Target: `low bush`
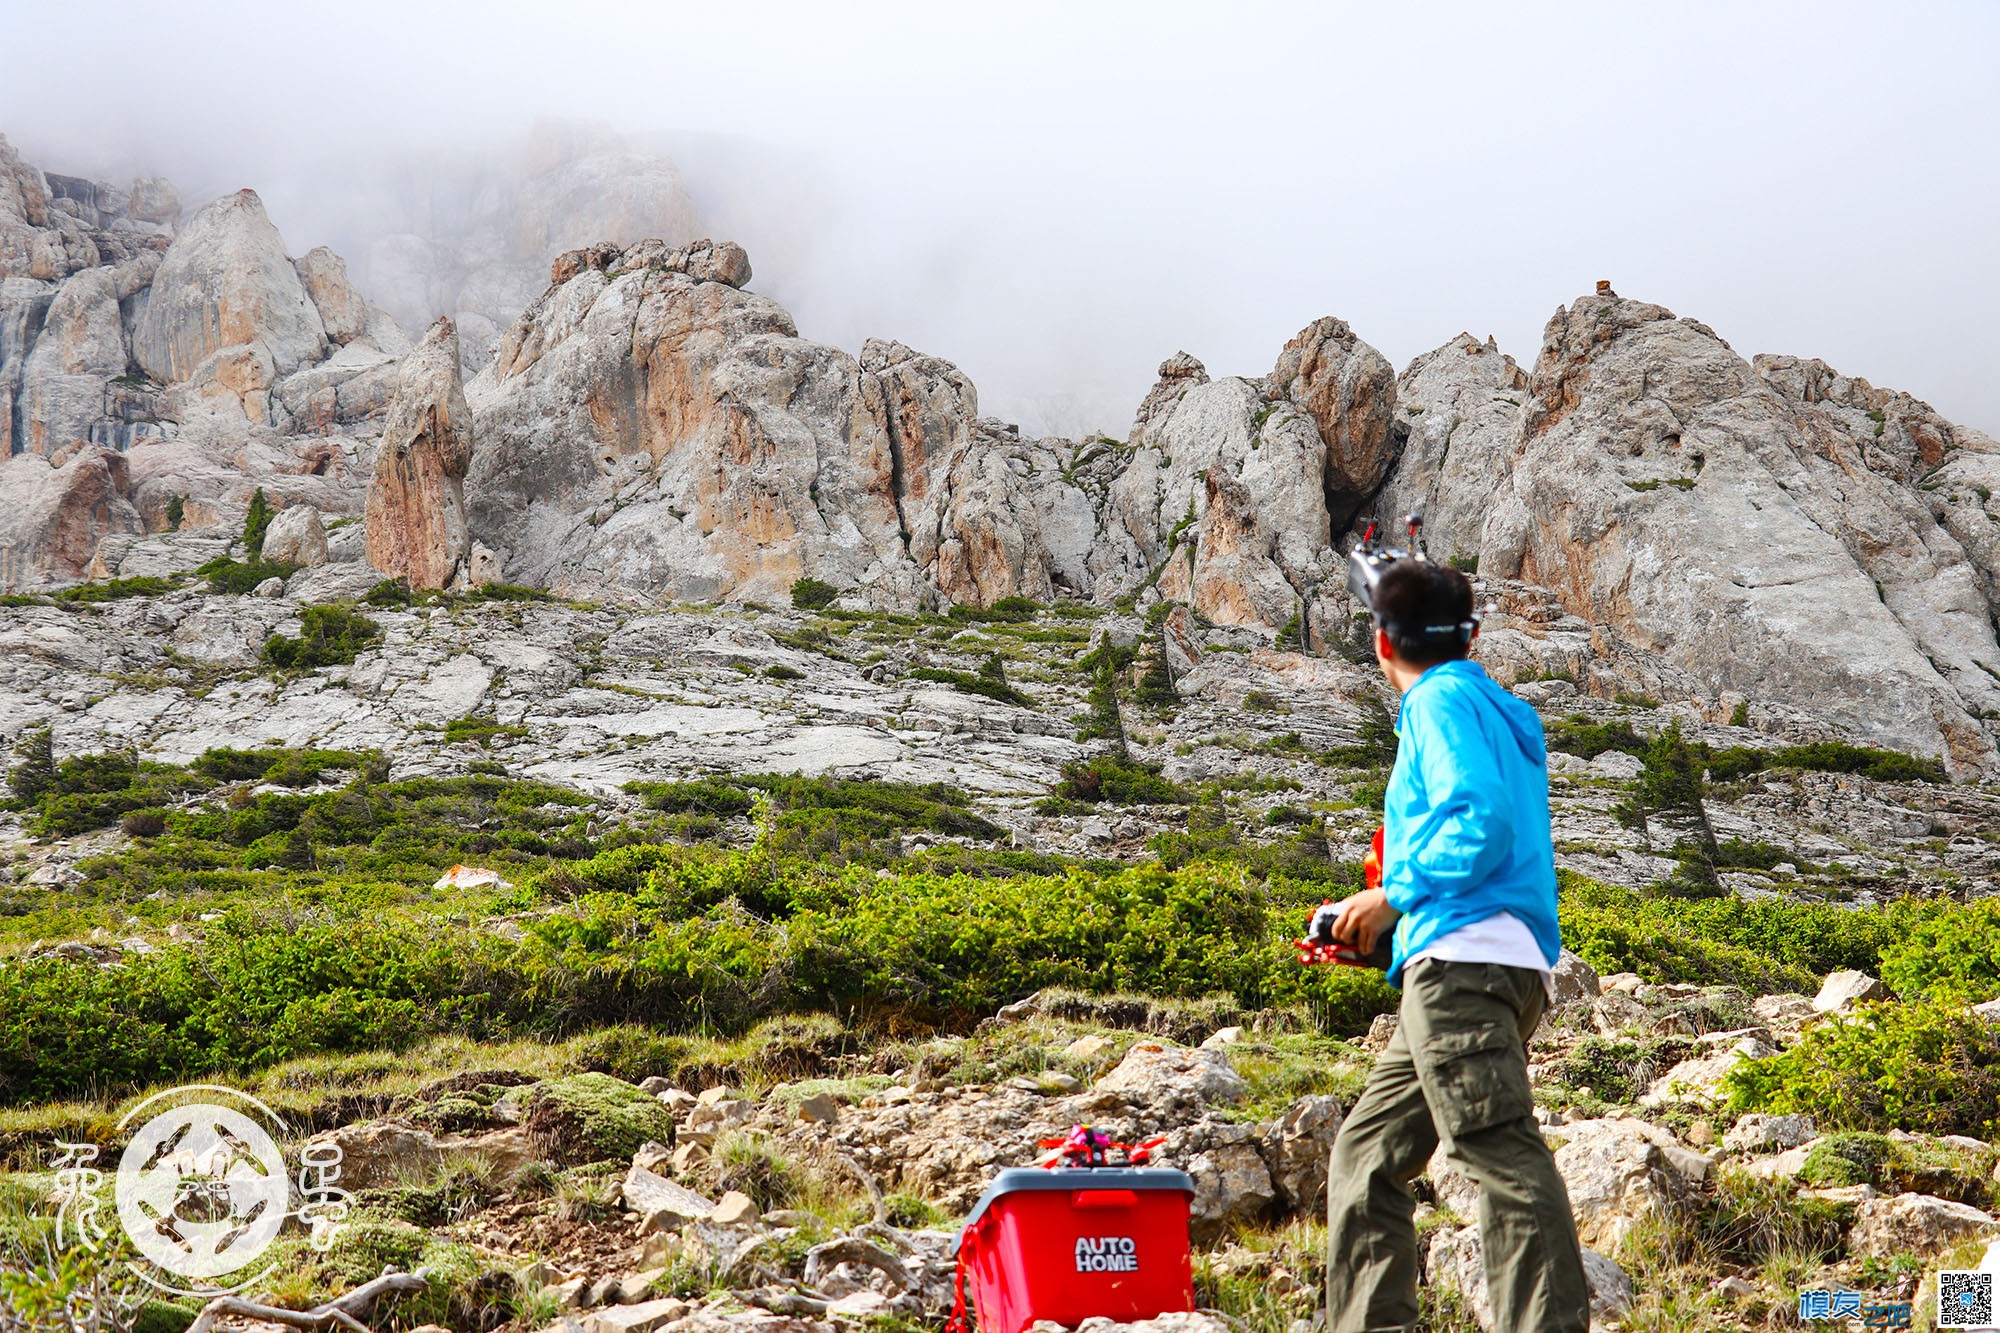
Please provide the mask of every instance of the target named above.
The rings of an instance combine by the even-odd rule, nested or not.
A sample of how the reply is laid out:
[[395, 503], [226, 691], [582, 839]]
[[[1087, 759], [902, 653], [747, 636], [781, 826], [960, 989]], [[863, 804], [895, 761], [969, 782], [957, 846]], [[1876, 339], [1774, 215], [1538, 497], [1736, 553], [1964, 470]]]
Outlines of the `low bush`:
[[954, 605], [947, 616], [950, 620], [963, 622], [1023, 623], [1030, 620], [1042, 609], [1039, 604], [1028, 598], [1017, 596], [1008, 596], [997, 600], [991, 605], [983, 608], [967, 605]]
[[471, 716], [454, 719], [446, 724], [443, 735], [447, 743], [475, 743], [488, 746], [497, 738], [519, 739], [529, 734], [526, 728], [517, 725], [503, 724], [490, 717]]
[[1729, 1076], [1730, 1109], [1812, 1114], [1823, 1127], [1991, 1137], [2000, 1121], [2000, 1027], [1953, 1004], [1910, 1003], [1865, 1006], [1851, 1016], [1836, 1015], [1808, 1029], [1796, 1044], [1767, 1060], [1740, 1062]]
[[1753, 993], [1784, 991], [1813, 992], [1825, 973], [1849, 968], [1875, 971], [1883, 950], [1934, 904], [1892, 903], [1875, 912], [1859, 913], [1838, 905], [1768, 898], [1751, 901], [1731, 896], [1700, 900], [1649, 897], [1562, 870], [1559, 910], [1565, 943], [1601, 972], [1632, 971], [1655, 983], [1733, 984]]
[[1881, 950], [1880, 976], [1896, 993], [1906, 998], [1925, 997], [1974, 1005], [2000, 996], [2000, 900], [1987, 898], [1917, 920]]
[[301, 634], [296, 638], [272, 634], [265, 643], [262, 655], [274, 666], [287, 670], [307, 670], [352, 663], [360, 652], [380, 637], [382, 629], [375, 621], [345, 606], [331, 604], [307, 606], [300, 611]]
[[1109, 756], [1099, 756], [1088, 760], [1074, 761], [1064, 766], [1053, 793], [1057, 798], [1094, 804], [1106, 802], [1117, 804], [1186, 804], [1193, 798], [1186, 789], [1163, 777], [1158, 766]]
[[373, 752], [310, 749], [271, 746], [252, 749], [212, 748], [204, 752], [191, 766], [194, 771], [217, 781], [257, 781], [292, 787], [316, 786], [329, 771], [362, 771], [378, 758]]
[[1034, 708], [1035, 702], [1030, 696], [1001, 680], [996, 680], [984, 675], [942, 668], [918, 667], [907, 671], [908, 678], [947, 684], [959, 691], [1026, 708]]
[[241, 563], [223, 556], [200, 566], [196, 572], [206, 578], [212, 592], [220, 594], [246, 594], [271, 578], [288, 579], [300, 566], [281, 562], [267, 562], [257, 559]]
[[805, 577], [794, 582], [790, 592], [791, 605], [798, 610], [818, 610], [829, 606], [839, 597], [839, 589], [833, 585], [817, 578]]

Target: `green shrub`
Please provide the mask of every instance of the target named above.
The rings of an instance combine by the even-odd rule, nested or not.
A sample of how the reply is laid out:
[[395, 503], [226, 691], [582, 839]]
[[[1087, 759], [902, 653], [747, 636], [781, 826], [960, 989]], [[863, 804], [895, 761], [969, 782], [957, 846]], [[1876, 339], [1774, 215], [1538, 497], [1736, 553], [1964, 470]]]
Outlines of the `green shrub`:
[[263, 654], [271, 664], [284, 670], [310, 670], [328, 666], [350, 664], [361, 651], [381, 636], [380, 625], [361, 614], [338, 604], [307, 606], [300, 611], [301, 632], [297, 639], [273, 634], [265, 642]]
[[1022, 623], [1031, 620], [1042, 608], [1033, 600], [1019, 596], [1009, 596], [999, 599], [989, 606], [983, 608], [965, 604], [954, 605], [948, 614], [948, 619], [960, 622]]
[[524, 738], [529, 734], [526, 728], [517, 725], [503, 724], [490, 717], [470, 716], [454, 719], [447, 723], [443, 735], [447, 744], [474, 743], [489, 745], [496, 738]]
[[1133, 701], [1140, 706], [1156, 709], [1169, 709], [1178, 704], [1179, 698], [1167, 660], [1162, 639], [1156, 638], [1148, 640], [1139, 660], [1139, 674], [1133, 690]]
[[1822, 1126], [1990, 1137], [2000, 1119], [2000, 1028], [1956, 1005], [1890, 1003], [1863, 1007], [1851, 1016], [1836, 1015], [1808, 1029], [1797, 1044], [1766, 1060], [1740, 1062], [1729, 1076], [1730, 1109], [1812, 1114]]
[[54, 755], [52, 727], [44, 726], [27, 731], [15, 745], [14, 752], [20, 761], [10, 774], [10, 783], [16, 800], [25, 806], [34, 806], [46, 793], [58, 789], [59, 777]]
[[804, 679], [807, 673], [781, 663], [766, 666], [763, 673], [766, 677], [777, 680], [788, 681]]
[[1583, 716], [1573, 716], [1549, 725], [1545, 730], [1548, 748], [1590, 759], [1608, 750], [1618, 750], [1638, 757], [1644, 755], [1648, 742], [1624, 723], [1593, 723]]
[[1719, 843], [1715, 860], [1716, 867], [1747, 868], [1769, 870], [1781, 863], [1794, 862], [1797, 858], [1787, 850], [1767, 842], [1730, 839]]
[[810, 611], [822, 609], [831, 605], [840, 595], [838, 587], [816, 578], [804, 577], [794, 582], [791, 589], [791, 603], [794, 609]]
[[555, 596], [546, 590], [527, 586], [497, 582], [484, 584], [457, 595], [457, 600], [474, 603], [484, 601], [523, 603], [555, 601]]
[[1767, 751], [1736, 747], [1719, 750], [1704, 749], [1704, 761], [1714, 781], [1728, 781], [1769, 769], [1802, 769], [1810, 771], [1853, 773], [1879, 781], [1943, 783], [1947, 780], [1942, 761], [1831, 740]]
[[243, 539], [246, 549], [254, 562], [260, 557], [266, 533], [275, 515], [268, 503], [263, 488], [257, 487], [254, 492], [247, 509], [243, 532]]
[[607, 1074], [588, 1072], [538, 1083], [528, 1096], [526, 1128], [533, 1141], [553, 1160], [570, 1165], [610, 1159], [628, 1160], [646, 1141], [671, 1142], [674, 1132], [673, 1115], [656, 1097]]
[[1890, 904], [1875, 912], [1859, 913], [1838, 905], [1765, 898], [1753, 902], [1731, 896], [1698, 901], [1648, 897], [1561, 869], [1559, 911], [1565, 943], [1602, 973], [1633, 971], [1655, 983], [1729, 984], [1754, 993], [1815, 990], [1823, 974], [1849, 968], [1874, 971], [1880, 964], [1881, 951], [1923, 913], [1937, 908], [1920, 904]]
[[1298, 652], [1305, 652], [1305, 631], [1302, 608], [1295, 611], [1277, 632], [1275, 646], [1279, 651]]
[[182, 581], [177, 577], [138, 576], [80, 584], [55, 593], [53, 599], [60, 604], [96, 604], [137, 596], [158, 596], [176, 590]]
[[397, 577], [383, 580], [375, 585], [362, 599], [365, 604], [382, 609], [403, 608], [413, 605], [416, 599], [406, 579]]
[[291, 787], [315, 786], [329, 770], [363, 771], [375, 756], [373, 752], [309, 749], [270, 746], [255, 749], [213, 748], [206, 751], [190, 766], [193, 771], [220, 782], [258, 781]]
[[963, 692], [1026, 708], [1035, 707], [1035, 701], [1029, 696], [1002, 680], [995, 680], [983, 675], [942, 668], [916, 667], [907, 672], [909, 678], [943, 683]]
[[133, 811], [165, 807], [212, 784], [175, 766], [140, 760], [130, 753], [77, 756], [58, 763], [54, 777], [30, 805], [37, 813], [34, 830], [40, 836], [70, 837], [111, 826]]
[[256, 560], [245, 563], [222, 557], [200, 566], [196, 572], [206, 577], [211, 591], [218, 594], [246, 594], [271, 578], [287, 579], [300, 567], [294, 564]]
[[1065, 764], [1052, 794], [1060, 798], [1094, 804], [1106, 802], [1123, 805], [1144, 804], [1185, 804], [1193, 798], [1185, 789], [1162, 776], [1158, 766], [1107, 756]]
[[2000, 997], [2000, 900], [1989, 898], [1943, 910], [1915, 923], [1882, 950], [1879, 976], [1899, 995], [1973, 1004]]

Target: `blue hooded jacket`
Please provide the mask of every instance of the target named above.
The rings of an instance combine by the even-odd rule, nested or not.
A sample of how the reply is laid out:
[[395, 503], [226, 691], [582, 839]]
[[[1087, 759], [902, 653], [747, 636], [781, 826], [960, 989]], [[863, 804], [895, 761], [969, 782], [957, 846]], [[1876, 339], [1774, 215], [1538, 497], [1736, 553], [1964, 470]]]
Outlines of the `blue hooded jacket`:
[[1402, 914], [1395, 928], [1389, 982], [1398, 986], [1407, 961], [1446, 934], [1506, 911], [1526, 924], [1552, 968], [1560, 952], [1544, 733], [1536, 711], [1498, 686], [1476, 662], [1456, 659], [1428, 668], [1404, 695], [1397, 724], [1400, 747], [1386, 792], [1383, 888], [1390, 904]]

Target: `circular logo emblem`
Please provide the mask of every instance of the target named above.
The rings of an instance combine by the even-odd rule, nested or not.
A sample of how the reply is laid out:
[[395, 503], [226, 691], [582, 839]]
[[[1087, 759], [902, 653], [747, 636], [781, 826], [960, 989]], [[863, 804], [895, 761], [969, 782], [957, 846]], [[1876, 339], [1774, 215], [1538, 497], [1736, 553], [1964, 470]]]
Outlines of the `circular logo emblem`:
[[[283, 1156], [269, 1129], [241, 1111], [210, 1101], [191, 1101], [158, 1112], [136, 1129], [116, 1170], [115, 1197], [120, 1223], [141, 1255], [163, 1272], [215, 1289], [207, 1280], [237, 1271], [257, 1258], [274, 1240], [288, 1213], [289, 1182]], [[178, 1093], [222, 1093], [248, 1105], [282, 1133], [283, 1123], [260, 1102], [227, 1089], [202, 1087], [161, 1094], [127, 1114], [128, 1122], [153, 1102]]]

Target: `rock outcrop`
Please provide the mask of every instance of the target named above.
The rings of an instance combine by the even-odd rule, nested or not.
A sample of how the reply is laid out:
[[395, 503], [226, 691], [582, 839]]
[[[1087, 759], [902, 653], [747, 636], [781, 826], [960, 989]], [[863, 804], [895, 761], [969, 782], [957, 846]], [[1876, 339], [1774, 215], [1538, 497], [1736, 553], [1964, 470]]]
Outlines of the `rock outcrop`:
[[[1967, 551], [1908, 483], [1925, 454], [1941, 459], [1948, 439], [1918, 416], [1883, 449], [1833, 417], [1835, 408], [1786, 396], [1704, 325], [1654, 306], [1610, 296], [1587, 296], [1551, 319], [1514, 440], [1511, 478], [1485, 525], [1479, 553], [1482, 572], [1548, 586], [1568, 610], [1623, 636], [1685, 671], [1713, 701], [1725, 692], [1777, 696], [1877, 745], [1946, 757], [1961, 772], [1992, 764], [1994, 741], [1974, 715], [2000, 710], [2000, 648], [1994, 641], [1992, 611]], [[1956, 439], [1980, 471], [2000, 463], [1991, 442], [1969, 432]], [[1773, 364], [1771, 372], [1803, 394], [1813, 378]]]
[[449, 586], [459, 579], [471, 550], [462, 483], [474, 456], [472, 419], [463, 392], [456, 327], [449, 318], [439, 318], [401, 366], [397, 394], [390, 407], [376, 459], [366, 507], [367, 552], [370, 562], [387, 576], [404, 578], [412, 588], [435, 589]]
[[[258, 196], [248, 188], [207, 205], [190, 219], [163, 256], [132, 338], [133, 359], [148, 376], [168, 384], [227, 374], [226, 365], [242, 365], [253, 357], [275, 377], [326, 357], [326, 329]], [[204, 375], [211, 356], [238, 354]]]
[[[1333, 651], [1353, 637], [1340, 553], [1362, 516], [1424, 512], [1429, 552], [1479, 572], [1488, 613], [1479, 656], [1504, 681], [1564, 679], [1601, 698], [1640, 693], [1798, 741], [1844, 737], [1944, 759], [1956, 775], [2000, 767], [1989, 719], [1999, 717], [2000, 445], [1904, 395], [1793, 356], [1740, 357], [1704, 325], [1606, 291], [1580, 299], [1551, 320], [1533, 372], [1468, 334], [1416, 359], [1401, 377], [1342, 320], [1318, 319], [1286, 344], [1268, 377], [1213, 379], [1190, 353], [1168, 357], [1126, 440], [1039, 440], [981, 414], [976, 388], [954, 364], [896, 343], [870, 339], [856, 356], [803, 339], [786, 311], [748, 289], [750, 258], [731, 242], [622, 239], [674, 192], [587, 134], [586, 193], [604, 197], [616, 162], [645, 177], [625, 212], [522, 289], [520, 317], [457, 347], [461, 366], [490, 359], [423, 471], [377, 478], [370, 550], [425, 585], [475, 576], [643, 601], [782, 600], [802, 576], [829, 581], [856, 604], [911, 610], [1025, 598], [1180, 606], [1213, 624], [1273, 631], [1295, 622], [1308, 649]], [[348, 517], [378, 461], [426, 457], [433, 428], [410, 419], [455, 401], [433, 363], [360, 296], [341, 259], [323, 248], [292, 260], [253, 192], [238, 192], [180, 221], [179, 200], [157, 179], [127, 189], [39, 172], [0, 142], [0, 437], [9, 455], [103, 446], [126, 460], [53, 486], [48, 468], [0, 469], [18, 543], [0, 550], [7, 588], [41, 587], [119, 564], [138, 534], [234, 522], [250, 492]], [[391, 447], [375, 446], [401, 384], [420, 379]], [[485, 443], [464, 477], [463, 521], [450, 487], [468, 428]], [[558, 232], [527, 217], [507, 253], [546, 246]], [[46, 511], [54, 495], [78, 506], [66, 518]], [[500, 283], [475, 302], [498, 311]]]
[[[204, 208], [176, 233], [181, 208], [170, 184], [152, 177], [130, 188], [41, 172], [0, 140], [0, 459], [33, 453], [58, 465], [0, 465], [0, 511], [8, 516], [0, 542], [0, 590], [34, 589], [89, 577], [116, 577], [139, 536], [173, 526], [234, 528], [251, 493], [262, 486], [275, 504], [306, 503], [328, 514], [351, 514], [360, 506], [367, 443], [389, 401], [406, 337], [356, 293], [337, 257], [322, 249], [293, 263], [255, 195], [245, 191]], [[157, 553], [138, 559], [154, 573]]]

